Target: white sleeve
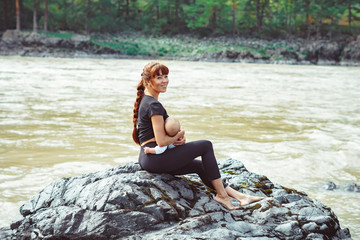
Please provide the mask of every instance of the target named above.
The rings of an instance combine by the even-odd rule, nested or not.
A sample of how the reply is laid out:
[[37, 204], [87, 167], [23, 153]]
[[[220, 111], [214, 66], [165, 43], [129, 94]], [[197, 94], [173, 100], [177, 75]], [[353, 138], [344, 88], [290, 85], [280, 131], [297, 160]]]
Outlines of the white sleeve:
[[155, 153], [157, 154], [161, 154], [166, 150], [168, 146], [161, 147], [157, 146], [155, 148]]
[[176, 148], [175, 147], [175, 145], [171, 144], [169, 146], [168, 144], [168, 149]]

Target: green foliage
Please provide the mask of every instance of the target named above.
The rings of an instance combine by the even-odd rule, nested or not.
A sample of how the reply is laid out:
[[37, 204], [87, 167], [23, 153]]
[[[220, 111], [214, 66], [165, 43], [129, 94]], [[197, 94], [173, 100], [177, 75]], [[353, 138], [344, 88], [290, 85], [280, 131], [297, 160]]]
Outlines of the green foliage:
[[[260, 45], [256, 43], [233, 40], [224, 42], [222, 38], [208, 38], [199, 39], [185, 35], [177, 36], [156, 36], [140, 34], [101, 35], [95, 36], [94, 34], [90, 41], [100, 49], [102, 48], [111, 49], [118, 53], [136, 56], [140, 56], [163, 57], [170, 58], [174, 57], [178, 58], [197, 59], [215, 55], [224, 56], [227, 51], [240, 53], [251, 54], [258, 58], [267, 59], [277, 57], [276, 49], [283, 49], [298, 55], [297, 51], [295, 51], [293, 45], [287, 45], [283, 42], [274, 41], [270, 41], [266, 44]], [[237, 174], [236, 171], [226, 171], [230, 174]], [[284, 58], [277, 58], [277, 60], [281, 60]]]
[[210, 14], [211, 13], [209, 5], [206, 4], [206, 1], [202, 0], [204, 1], [196, 1], [197, 3], [196, 4], [186, 5], [184, 7], [184, 11], [187, 16], [185, 20], [186, 24], [189, 29], [194, 30], [198, 28], [203, 28], [207, 26], [208, 26], [209, 22]]
[[40, 34], [43, 34], [50, 38], [54, 38], [69, 39], [73, 36], [73, 33], [67, 32], [40, 32]]
[[[49, 30], [54, 32], [63, 30], [84, 33], [117, 33], [127, 31], [139, 31], [154, 35], [168, 35], [189, 33], [198, 35], [202, 37], [236, 33], [242, 36], [252, 36], [266, 38], [279, 38], [295, 36], [307, 37], [312, 36], [331, 36], [337, 34], [351, 34], [356, 35], [360, 33], [360, 4], [358, 0], [339, 1], [335, 0], [322, 1], [314, 0], [186, 0], [155, 0], [151, 1], [145, 0], [48, 0], [49, 5], [48, 22]], [[44, 22], [45, 0], [23, 0], [21, 23], [24, 29], [32, 29], [32, 13], [35, 7], [37, 8], [39, 30]], [[8, 28], [15, 28], [15, 5], [9, 0], [1, 0], [0, 5], [0, 19], [7, 19]], [[140, 50], [133, 46], [126, 49], [134, 54], [139, 54]], [[158, 49], [163, 54], [169, 54], [177, 49]]]

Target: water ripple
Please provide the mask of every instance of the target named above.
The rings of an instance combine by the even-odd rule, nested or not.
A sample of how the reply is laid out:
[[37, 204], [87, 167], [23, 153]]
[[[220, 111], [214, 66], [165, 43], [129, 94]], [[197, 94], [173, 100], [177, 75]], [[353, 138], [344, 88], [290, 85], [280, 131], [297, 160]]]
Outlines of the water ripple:
[[[168, 61], [170, 82], [167, 93], [160, 96], [160, 100], [166, 108], [169, 114], [178, 117], [185, 128], [188, 141], [206, 138], [213, 141], [216, 156], [222, 158], [231, 157], [243, 161], [248, 169], [268, 176], [272, 181], [302, 190], [331, 207], [339, 217], [343, 227], [349, 227], [354, 238], [360, 237], [359, 210], [355, 203], [360, 203], [360, 196], [355, 194], [343, 194], [321, 191], [320, 187], [329, 180], [342, 184], [360, 182], [360, 103], [357, 99], [360, 91], [360, 77], [358, 68], [352, 67], [262, 65], [252, 64], [184, 62]], [[147, 61], [133, 60], [68, 59], [0, 57], [0, 203], [4, 208], [0, 215], [0, 225], [8, 224], [18, 216], [18, 208], [26, 200], [57, 178], [73, 176], [137, 160], [139, 147], [132, 142], [132, 111], [136, 86], [140, 79], [140, 72]]]

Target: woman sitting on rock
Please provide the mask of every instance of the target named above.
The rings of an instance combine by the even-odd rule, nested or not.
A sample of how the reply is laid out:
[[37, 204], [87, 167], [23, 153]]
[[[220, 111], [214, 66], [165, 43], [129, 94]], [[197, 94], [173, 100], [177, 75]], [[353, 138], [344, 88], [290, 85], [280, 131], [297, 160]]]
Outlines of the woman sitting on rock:
[[[185, 132], [183, 128], [176, 135], [171, 137], [165, 134], [164, 123], [168, 116], [166, 110], [158, 100], [159, 94], [166, 92], [169, 81], [168, 76], [169, 71], [166, 66], [155, 62], [151, 62], [145, 66], [141, 75], [141, 80], [137, 87], [137, 97], [134, 106], [133, 125], [134, 123], [133, 137], [134, 141], [141, 146], [139, 157], [139, 164], [143, 169], [153, 173], [166, 173], [174, 175], [180, 175], [192, 173], [197, 173], [205, 184], [216, 191], [215, 200], [230, 210], [239, 208], [232, 205], [229, 195], [239, 201], [241, 206], [244, 206], [262, 199], [262, 197], [249, 196], [241, 193], [232, 188], [222, 181], [221, 177], [211, 142], [207, 140], [202, 140], [186, 143]], [[174, 143], [175, 148], [169, 149], [162, 154], [145, 154], [144, 147], [166, 146]], [[194, 159], [201, 156], [202, 160]]]

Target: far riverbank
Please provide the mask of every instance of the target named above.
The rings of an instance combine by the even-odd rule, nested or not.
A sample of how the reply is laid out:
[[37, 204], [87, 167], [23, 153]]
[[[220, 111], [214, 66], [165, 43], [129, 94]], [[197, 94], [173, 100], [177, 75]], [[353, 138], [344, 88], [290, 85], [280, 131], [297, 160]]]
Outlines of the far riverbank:
[[0, 41], [0, 55], [5, 56], [57, 57], [84, 58], [159, 59], [193, 61], [261, 63], [282, 64], [329, 65], [360, 66], [360, 37], [349, 37], [333, 40], [314, 40], [308, 41], [303, 39], [279, 40], [267, 40], [225, 36], [208, 38], [198, 38], [186, 35], [157, 37], [140, 34], [100, 35], [83, 35], [66, 32], [58, 33], [44, 33], [18, 32], [14, 30], [4, 32]]

